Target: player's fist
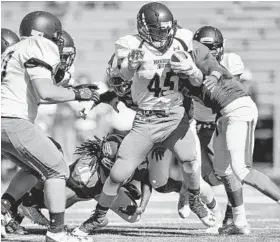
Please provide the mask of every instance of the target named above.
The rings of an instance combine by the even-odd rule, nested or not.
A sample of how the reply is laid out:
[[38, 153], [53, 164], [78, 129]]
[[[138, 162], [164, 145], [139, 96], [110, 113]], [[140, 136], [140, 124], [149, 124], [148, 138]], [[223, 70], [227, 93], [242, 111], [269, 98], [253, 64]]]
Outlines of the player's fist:
[[97, 91], [92, 87], [88, 86], [84, 86], [80, 85], [81, 86], [73, 87], [73, 90], [75, 94], [75, 100], [82, 101], [94, 101], [95, 104], [98, 104], [100, 100], [100, 97]]
[[135, 49], [131, 50], [128, 56], [128, 65], [129, 69], [134, 70], [136, 70], [141, 64], [143, 60], [144, 56], [144, 51], [140, 49]]

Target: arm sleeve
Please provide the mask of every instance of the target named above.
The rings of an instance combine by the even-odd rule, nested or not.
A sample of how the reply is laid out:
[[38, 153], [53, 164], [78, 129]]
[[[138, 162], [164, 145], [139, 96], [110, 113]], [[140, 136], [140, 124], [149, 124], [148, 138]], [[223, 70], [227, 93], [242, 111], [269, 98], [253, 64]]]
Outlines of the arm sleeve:
[[205, 46], [199, 42], [195, 41], [193, 41], [193, 49], [192, 53], [195, 63], [200, 70], [201, 70], [204, 75], [209, 75], [214, 71], [221, 73], [223, 77], [227, 79], [232, 78], [232, 76], [227, 69], [221, 66], [216, 59], [211, 53], [209, 49]]
[[42, 37], [40, 38], [30, 38], [26, 53], [27, 55], [25, 58], [24, 66], [31, 80], [38, 79], [52, 79], [52, 73], [55, 73], [57, 67], [60, 62], [60, 57], [58, 47], [54, 43], [47, 39]]

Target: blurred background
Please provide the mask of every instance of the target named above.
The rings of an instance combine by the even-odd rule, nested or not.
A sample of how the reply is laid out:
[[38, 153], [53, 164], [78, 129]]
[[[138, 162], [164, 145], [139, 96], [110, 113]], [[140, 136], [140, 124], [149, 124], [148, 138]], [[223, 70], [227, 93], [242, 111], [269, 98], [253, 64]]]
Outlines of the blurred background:
[[[220, 29], [225, 39], [225, 52], [233, 52], [241, 56], [246, 69], [241, 78], [243, 83], [249, 91], [257, 104], [259, 111], [259, 117], [256, 135], [254, 158], [254, 165], [271, 175], [280, 174], [280, 62], [280, 2], [240, 2], [236, 1], [212, 2], [186, 2], [168, 1], [164, 3], [170, 8], [180, 25], [193, 31], [205, 25], [211, 25]], [[49, 1], [13, 1], [5, 2], [1, 1], [1, 27], [10, 29], [18, 34], [19, 25], [23, 17], [29, 12], [39, 10], [48, 11], [58, 16], [63, 24], [63, 28], [73, 37], [77, 50], [74, 79], [76, 83], [88, 83], [93, 82], [98, 83], [106, 90], [106, 77], [105, 72], [108, 61], [114, 51], [114, 43], [119, 37], [134, 32], [136, 28], [136, 15], [142, 5], [147, 2], [89, 1], [85, 2]], [[71, 164], [74, 160], [73, 152], [76, 146], [86, 138], [90, 138], [94, 135], [101, 137], [110, 132], [110, 121], [112, 109], [106, 105], [101, 105], [95, 110], [90, 112], [86, 120], [81, 119], [78, 114], [82, 104], [73, 103], [55, 105], [47, 105], [40, 107], [37, 123], [62, 145], [65, 155]], [[2, 156], [2, 182], [7, 182], [17, 168]]]

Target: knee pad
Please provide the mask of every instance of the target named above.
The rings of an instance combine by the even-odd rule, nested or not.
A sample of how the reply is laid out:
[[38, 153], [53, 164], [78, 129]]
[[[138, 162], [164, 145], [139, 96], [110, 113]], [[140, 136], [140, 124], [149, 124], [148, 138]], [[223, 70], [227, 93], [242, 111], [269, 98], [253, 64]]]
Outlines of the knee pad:
[[44, 175], [46, 179], [55, 178], [63, 179], [67, 180], [68, 179], [70, 175], [70, 171], [69, 168], [63, 160], [59, 163], [59, 165], [55, 170], [51, 169], [48, 169], [48, 171], [46, 175]]
[[184, 171], [187, 173], [192, 173], [198, 170], [199, 168], [199, 162], [197, 160], [194, 160], [190, 161], [182, 162], [181, 165], [182, 166]]

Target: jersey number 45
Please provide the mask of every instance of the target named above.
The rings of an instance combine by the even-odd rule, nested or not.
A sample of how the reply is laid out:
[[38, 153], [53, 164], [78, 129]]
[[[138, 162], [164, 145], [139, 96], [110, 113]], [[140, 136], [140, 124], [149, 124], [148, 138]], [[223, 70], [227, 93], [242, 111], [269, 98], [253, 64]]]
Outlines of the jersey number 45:
[[165, 73], [167, 74], [165, 75], [163, 75], [162, 78], [160, 77], [158, 73], [156, 73], [152, 79], [150, 81], [147, 87], [150, 92], [153, 92], [155, 97], [159, 97], [162, 96], [164, 91], [171, 90], [178, 91], [178, 88], [179, 78], [174, 72], [170, 71]]

